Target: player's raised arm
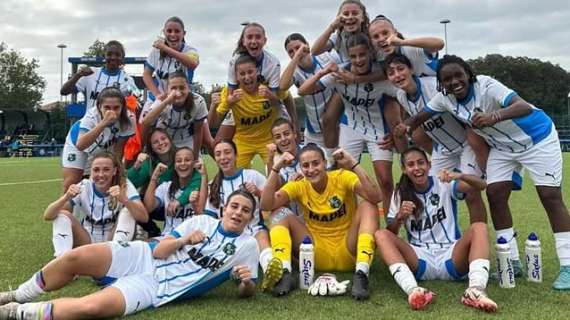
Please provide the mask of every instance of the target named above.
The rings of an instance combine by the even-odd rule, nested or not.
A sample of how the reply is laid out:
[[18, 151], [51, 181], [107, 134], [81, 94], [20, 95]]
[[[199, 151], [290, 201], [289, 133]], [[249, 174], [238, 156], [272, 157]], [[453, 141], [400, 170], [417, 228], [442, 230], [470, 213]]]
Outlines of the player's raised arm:
[[336, 162], [339, 167], [344, 169], [353, 171], [357, 175], [359, 179], [354, 188], [354, 192], [366, 200], [374, 204], [376, 204], [382, 201], [382, 196], [381, 192], [376, 185], [372, 183], [366, 172], [352, 156], [347, 152], [342, 149], [339, 149], [332, 154], [333, 158]]
[[281, 182], [281, 178], [279, 175], [279, 170], [295, 161], [295, 157], [286, 151], [282, 156], [277, 163], [275, 163], [271, 169], [265, 186], [261, 194], [260, 202], [261, 210], [267, 211], [271, 211], [281, 207], [286, 206], [289, 202], [289, 197], [286, 192], [277, 189]]

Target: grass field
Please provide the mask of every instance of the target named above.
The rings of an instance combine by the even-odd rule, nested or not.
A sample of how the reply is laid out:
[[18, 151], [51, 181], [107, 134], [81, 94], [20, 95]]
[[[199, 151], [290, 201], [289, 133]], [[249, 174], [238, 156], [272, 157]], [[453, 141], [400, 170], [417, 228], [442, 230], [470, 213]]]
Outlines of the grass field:
[[[130, 317], [137, 319], [311, 319], [434, 318], [464, 319], [479, 318], [531, 318], [567, 319], [570, 293], [556, 292], [550, 287], [558, 271], [558, 261], [555, 254], [553, 237], [545, 214], [530, 180], [526, 179], [523, 191], [512, 194], [510, 203], [519, 237], [519, 248], [524, 255], [524, 238], [532, 231], [537, 232], [543, 244], [544, 283], [534, 285], [518, 278], [516, 289], [500, 289], [496, 282], [491, 281], [488, 287], [488, 294], [500, 305], [498, 315], [488, 315], [462, 306], [458, 301], [467, 283], [432, 281], [421, 284], [437, 293], [436, 302], [423, 312], [414, 312], [409, 309], [404, 295], [392, 279], [385, 265], [376, 257], [371, 273], [371, 298], [364, 302], [355, 302], [349, 296], [330, 298], [314, 298], [298, 290], [286, 298], [276, 298], [260, 292], [252, 299], [237, 299], [235, 285], [228, 283], [198, 299], [184, 303], [168, 305], [159, 309], [146, 311]], [[51, 225], [42, 221], [41, 214], [46, 206], [60, 195], [61, 184], [59, 159], [51, 158], [31, 159], [0, 159], [0, 215], [2, 219], [0, 226], [0, 290], [7, 290], [10, 286], [14, 287], [28, 278], [52, 258]], [[98, 289], [89, 279], [80, 279], [62, 290], [45, 296], [46, 299], [64, 296], [81, 296]], [[570, 204], [570, 154], [565, 154], [564, 168], [565, 176], [563, 190], [566, 202]], [[460, 213], [463, 228], [467, 225], [466, 209], [462, 203]], [[351, 279], [351, 274], [339, 274], [340, 278]], [[210, 162], [208, 168], [210, 174], [214, 168]]]

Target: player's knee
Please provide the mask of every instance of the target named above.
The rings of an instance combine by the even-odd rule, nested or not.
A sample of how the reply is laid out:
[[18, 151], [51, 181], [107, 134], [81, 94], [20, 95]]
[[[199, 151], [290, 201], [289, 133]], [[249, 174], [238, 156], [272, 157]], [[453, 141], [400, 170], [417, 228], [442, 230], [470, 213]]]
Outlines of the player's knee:
[[374, 234], [374, 236], [377, 246], [380, 247], [385, 244], [390, 242], [393, 240], [394, 234], [390, 231], [386, 229], [378, 229]]
[[495, 204], [502, 203], [507, 201], [508, 191], [507, 191], [503, 184], [489, 184], [486, 190], [487, 197], [490, 204]]
[[560, 205], [562, 205], [562, 198], [560, 190], [560, 188], [552, 187], [542, 187], [542, 186], [537, 188], [540, 198], [542, 202], [545, 207]]

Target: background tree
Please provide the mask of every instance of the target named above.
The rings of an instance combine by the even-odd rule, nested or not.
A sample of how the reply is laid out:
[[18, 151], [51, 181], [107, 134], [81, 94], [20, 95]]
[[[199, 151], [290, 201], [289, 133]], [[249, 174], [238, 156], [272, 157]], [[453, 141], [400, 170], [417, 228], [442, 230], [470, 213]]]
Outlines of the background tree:
[[12, 49], [8, 49], [6, 43], [0, 43], [0, 110], [13, 109], [24, 110], [30, 110], [39, 105], [42, 99], [42, 95], [45, 89], [46, 83], [45, 79], [38, 74], [39, 63], [37, 59], [27, 60], [18, 52]]
[[523, 98], [529, 102], [544, 110], [551, 116], [555, 118], [560, 118], [567, 115], [567, 98], [570, 87], [570, 74], [558, 65], [527, 57], [518, 57], [504, 56], [497, 54], [491, 54], [484, 57], [473, 59], [468, 61], [474, 69], [476, 74], [482, 74], [492, 76], [517, 92]]
[[101, 41], [97, 38], [94, 42], [88, 49], [84, 54], [85, 57], [104, 57], [104, 50], [105, 42]]

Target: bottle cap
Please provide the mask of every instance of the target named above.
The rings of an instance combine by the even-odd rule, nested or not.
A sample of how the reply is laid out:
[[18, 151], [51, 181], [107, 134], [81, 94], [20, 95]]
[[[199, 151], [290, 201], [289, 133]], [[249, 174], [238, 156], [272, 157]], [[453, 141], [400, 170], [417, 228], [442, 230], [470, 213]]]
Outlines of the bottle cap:
[[312, 244], [312, 242], [311, 238], [307, 235], [303, 240], [302, 244]]
[[507, 240], [503, 237], [500, 237], [497, 239], [497, 243], [500, 244], [507, 244]]
[[539, 240], [538, 239], [538, 236], [533, 232], [531, 232], [528, 237], [528, 240], [535, 241]]

